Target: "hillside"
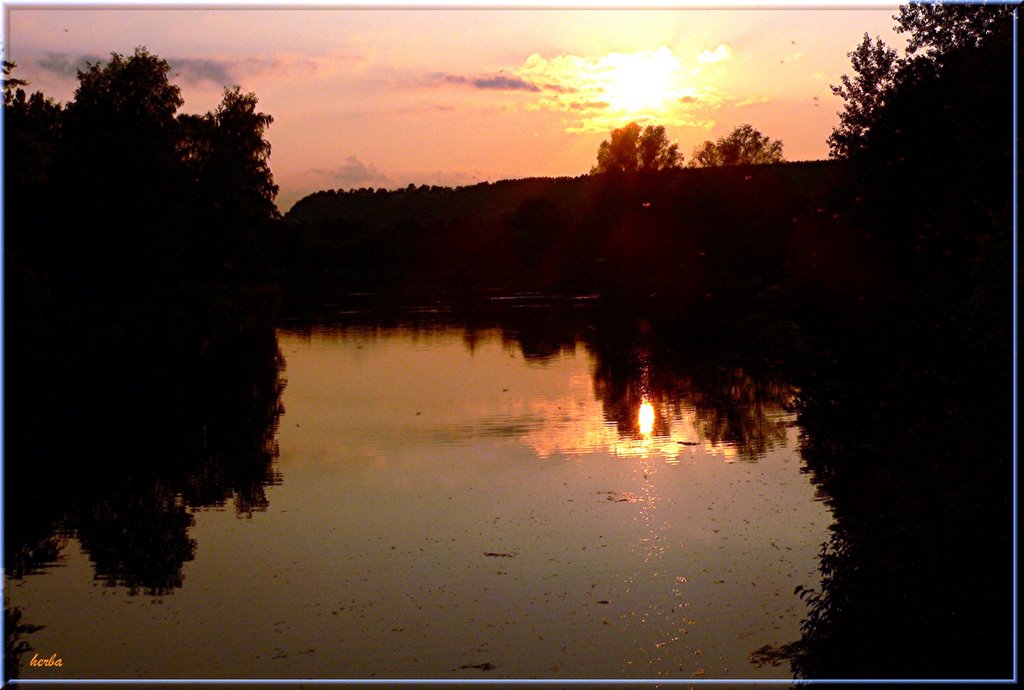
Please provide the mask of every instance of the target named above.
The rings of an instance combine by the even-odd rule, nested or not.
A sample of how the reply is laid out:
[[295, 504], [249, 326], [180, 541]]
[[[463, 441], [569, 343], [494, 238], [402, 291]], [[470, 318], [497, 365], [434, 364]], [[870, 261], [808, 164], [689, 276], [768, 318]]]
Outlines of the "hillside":
[[541, 199], [567, 210], [577, 210], [597, 202], [599, 196], [608, 192], [608, 183], [631, 186], [634, 191], [679, 195], [680, 200], [699, 202], [702, 197], [736, 199], [736, 194], [760, 196], [767, 192], [796, 200], [817, 197], [832, 187], [842, 165], [835, 161], [812, 161], [762, 166], [687, 169], [658, 173], [645, 178], [617, 179], [598, 176], [517, 179], [453, 188], [421, 185], [395, 190], [327, 190], [314, 193], [299, 200], [286, 215], [286, 219], [297, 222], [318, 222], [342, 219], [350, 222], [383, 225], [409, 220], [425, 223], [450, 221], [462, 217], [495, 217], [512, 212], [524, 202]]
[[804, 244], [821, 230], [821, 223], [835, 220], [823, 210], [844, 190], [844, 166], [838, 162], [815, 162], [668, 171], [634, 176], [612, 175], [512, 180], [453, 189], [426, 187], [392, 190], [322, 191], [300, 200], [286, 217], [280, 248], [282, 286], [301, 304], [336, 300], [339, 294], [356, 291], [458, 295], [491, 291], [536, 290], [569, 294], [661, 294], [686, 304], [707, 294], [755, 293], [791, 274], [794, 237]]

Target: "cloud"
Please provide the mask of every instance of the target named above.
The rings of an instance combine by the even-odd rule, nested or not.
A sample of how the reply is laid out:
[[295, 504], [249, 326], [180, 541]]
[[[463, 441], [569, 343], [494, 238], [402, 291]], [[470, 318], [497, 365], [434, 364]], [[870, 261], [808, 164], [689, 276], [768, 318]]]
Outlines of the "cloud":
[[[219, 88], [238, 84], [249, 77], [272, 73], [281, 75], [299, 72], [315, 73], [322, 67], [319, 61], [309, 58], [286, 55], [277, 55], [243, 59], [166, 57], [170, 69], [169, 78], [173, 82], [179, 79], [189, 85], [207, 83]], [[106, 63], [110, 58], [91, 54], [79, 55], [49, 52], [35, 62], [40, 68], [61, 77], [75, 78], [80, 70], [86, 69], [89, 64]]]
[[349, 189], [365, 187], [388, 187], [394, 184], [390, 177], [378, 170], [374, 165], [363, 162], [355, 155], [347, 156], [343, 164], [333, 169], [316, 168], [308, 171], [312, 177], [322, 180], [322, 184], [329, 188], [336, 188]]
[[670, 117], [660, 116], [656, 117], [644, 115], [636, 116], [626, 116], [610, 114], [592, 116], [566, 128], [566, 133], [581, 134], [607, 134], [612, 130], [633, 122], [643, 126], [650, 124], [708, 130], [715, 126], [715, 120], [706, 118], [690, 117], [679, 114], [674, 114]]
[[581, 102], [571, 102], [567, 105], [570, 110], [581, 111], [602, 110], [607, 109], [610, 105], [609, 103], [602, 101], [585, 101]]
[[[180, 75], [187, 83], [210, 81], [222, 86], [234, 83], [235, 79], [234, 73], [238, 63], [223, 60], [190, 58], [173, 58], [167, 60], [170, 68], [170, 76], [172, 81]], [[106, 63], [110, 58], [93, 55], [85, 55], [75, 56], [62, 53], [48, 53], [37, 61], [39, 67], [58, 76], [76, 78], [78, 71], [86, 69], [89, 64]]]
[[181, 77], [186, 83], [195, 84], [208, 83], [218, 87], [230, 86], [244, 82], [246, 78], [271, 74], [275, 76], [293, 75], [297, 73], [311, 74], [319, 72], [325, 59], [320, 60], [290, 55], [274, 55], [248, 58], [242, 60], [217, 58], [169, 58], [168, 62], [172, 70], [172, 75]]
[[218, 86], [226, 86], [234, 84], [237, 80], [234, 74], [236, 64], [230, 61], [210, 59], [180, 58], [168, 59], [171, 70], [172, 80], [179, 75], [186, 83], [195, 84], [203, 82], [210, 82]]
[[771, 102], [772, 99], [766, 96], [759, 97], [749, 97], [740, 101], [736, 102], [734, 105], [737, 107], [743, 107], [753, 105], [766, 103]]
[[541, 91], [537, 86], [518, 77], [500, 75], [495, 77], [476, 79], [472, 82], [474, 87], [480, 89], [511, 90], [519, 90], [535, 92]]
[[542, 91], [539, 87], [518, 76], [502, 74], [484, 77], [468, 77], [459, 75], [439, 74], [432, 77], [446, 84], [467, 85], [475, 89], [486, 90], [518, 91], [537, 92]]
[[540, 85], [541, 90], [562, 94], [570, 94], [577, 93], [579, 89], [569, 86], [552, 83], [544, 83]]
[[697, 58], [698, 62], [705, 63], [713, 63], [727, 61], [733, 57], [733, 51], [727, 44], [721, 43], [713, 50], [705, 50], [700, 53]]
[[70, 56], [69, 54], [48, 52], [44, 57], [36, 61], [37, 66], [44, 70], [61, 77], [76, 77], [78, 72], [86, 69], [88, 65], [102, 62], [105, 58], [95, 55]]
[[563, 54], [547, 57], [536, 54], [529, 56], [513, 73], [527, 81], [540, 86], [542, 90], [536, 101], [526, 105], [526, 109], [562, 112], [570, 116], [565, 131], [572, 133], [606, 132], [631, 121], [656, 123], [668, 126], [707, 128], [713, 126], [713, 121], [693, 115], [693, 111], [713, 107], [721, 99], [709, 89], [698, 86], [686, 65], [667, 47], [663, 46], [655, 50], [630, 53], [610, 53], [597, 57]]
[[732, 48], [722, 43], [685, 62], [666, 45], [653, 50], [588, 56], [566, 53], [544, 56], [534, 52], [518, 66], [506, 68], [496, 75], [486, 76], [434, 73], [419, 81], [420, 85], [436, 86], [451, 85], [476, 89], [520, 92], [528, 98], [506, 99], [499, 103], [489, 100], [486, 106], [506, 110], [559, 113], [564, 116], [564, 131], [572, 133], [605, 133], [630, 122], [657, 124], [709, 130], [716, 123], [708, 115], [725, 106], [735, 106], [738, 98], [720, 92], [707, 80], [699, 78], [699, 63], [721, 62], [733, 58]]

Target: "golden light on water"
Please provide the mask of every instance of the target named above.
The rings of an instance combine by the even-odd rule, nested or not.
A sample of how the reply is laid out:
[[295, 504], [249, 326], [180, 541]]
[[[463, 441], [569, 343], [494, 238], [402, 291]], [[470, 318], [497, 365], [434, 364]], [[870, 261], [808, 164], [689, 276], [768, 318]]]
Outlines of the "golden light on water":
[[644, 401], [641, 405], [638, 414], [639, 431], [644, 436], [651, 436], [654, 430], [655, 412], [652, 404], [648, 401]]

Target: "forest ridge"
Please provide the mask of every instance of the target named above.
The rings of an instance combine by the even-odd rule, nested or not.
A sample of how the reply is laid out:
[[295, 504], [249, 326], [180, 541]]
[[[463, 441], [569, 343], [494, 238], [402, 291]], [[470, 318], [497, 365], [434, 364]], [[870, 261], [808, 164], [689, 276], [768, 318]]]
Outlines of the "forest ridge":
[[[845, 104], [828, 144], [835, 164], [759, 166], [745, 171], [735, 163], [781, 161], [782, 144], [747, 126], [696, 149], [686, 164], [712, 166], [705, 170], [680, 170], [684, 160], [661, 126], [632, 124], [614, 131], [598, 150], [593, 174], [582, 178], [507, 182], [456, 189], [418, 187], [389, 191], [320, 192], [299, 201], [284, 220], [279, 217], [266, 133], [274, 118], [258, 110], [257, 95], [227, 88], [217, 109], [202, 116], [178, 114], [183, 100], [164, 60], [142, 49], [81, 70], [74, 100], [63, 106], [37, 92], [29, 95], [10, 64], [5, 65], [4, 94], [6, 170], [5, 244], [9, 293], [30, 320], [67, 309], [114, 321], [155, 306], [175, 312], [185, 295], [237, 291], [239, 286], [276, 286], [291, 305], [327, 296], [334, 289], [440, 290], [491, 288], [672, 293], [683, 302], [702, 295], [786, 285], [792, 292], [833, 288], [863, 297], [863, 287], [920, 280], [918, 273], [956, 275], [958, 280], [988, 280], [977, 264], [989, 265], [1003, 251], [1011, 210], [1007, 190], [992, 177], [1011, 172], [1009, 47], [1012, 11], [1008, 6], [910, 5], [896, 14], [897, 30], [911, 37], [903, 55], [867, 35], [850, 54], [853, 71], [832, 88]], [[744, 136], [756, 155], [734, 156]]]

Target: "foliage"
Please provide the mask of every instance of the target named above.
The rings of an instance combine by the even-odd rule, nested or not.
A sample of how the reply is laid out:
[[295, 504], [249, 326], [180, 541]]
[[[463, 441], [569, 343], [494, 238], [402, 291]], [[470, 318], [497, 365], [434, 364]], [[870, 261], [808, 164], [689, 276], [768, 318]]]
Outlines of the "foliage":
[[54, 158], [54, 181], [52, 194], [63, 201], [45, 227], [52, 243], [60, 246], [58, 290], [80, 309], [116, 310], [132, 299], [148, 300], [173, 290], [190, 203], [187, 181], [177, 155], [178, 127], [175, 113], [183, 103], [179, 88], [168, 81], [169, 63], [139, 47], [130, 57], [113, 53], [108, 63], [93, 63], [78, 72], [79, 83], [72, 100], [64, 109], [61, 141]]
[[907, 55], [920, 54], [931, 59], [937, 59], [966, 50], [978, 50], [1007, 28], [1012, 18], [1014, 8], [1013, 4], [997, 5], [985, 5], [943, 2], [926, 3], [914, 2], [901, 6], [898, 14], [893, 18], [897, 20], [896, 32], [910, 34], [906, 51]]
[[[169, 81], [169, 63], [139, 47], [129, 56], [113, 53], [108, 62], [91, 64], [79, 72], [74, 99], [63, 107], [39, 93], [26, 97], [23, 81], [12, 78], [13, 63], [4, 64], [4, 98], [8, 204], [7, 227], [15, 259], [29, 281], [46, 274], [46, 285], [29, 288], [38, 294], [44, 289], [74, 308], [117, 312], [123, 307], [167, 296], [193, 281], [242, 281], [260, 279], [255, 267], [266, 263], [266, 223], [279, 217], [274, 201], [277, 191], [269, 165], [270, 146], [264, 137], [273, 117], [257, 110], [257, 97], [238, 88], [226, 89], [218, 109], [204, 115], [178, 115], [183, 102], [179, 88]], [[60, 204], [40, 203], [47, 198], [61, 200]]]
[[304, 300], [327, 299], [346, 291], [405, 292], [471, 294], [483, 290], [554, 290], [563, 294], [628, 293], [671, 295], [673, 301], [686, 302], [710, 292], [719, 300], [732, 293], [758, 292], [779, 276], [794, 216], [821, 205], [843, 182], [843, 166], [833, 161], [747, 168], [688, 169], [635, 181], [612, 174], [559, 180], [530, 179], [449, 189], [320, 191], [301, 200], [287, 213], [279, 247], [279, 280], [292, 307], [299, 292]]
[[634, 122], [612, 131], [611, 137], [600, 144], [597, 155], [597, 163], [591, 171], [592, 174], [612, 172], [629, 173], [674, 169], [681, 167], [683, 158], [678, 149], [678, 144], [668, 142], [665, 126], [648, 125], [642, 129]]
[[[978, 60], [994, 47], [1003, 44], [1003, 50], [1008, 49], [1012, 6], [938, 3], [913, 3], [902, 6], [895, 17], [897, 32], [910, 34], [904, 56], [898, 58], [896, 50], [888, 47], [877, 37], [873, 42], [866, 33], [858, 49], [848, 54], [856, 76], [843, 75], [840, 85], [832, 85], [832, 92], [844, 99], [844, 109], [840, 114], [840, 124], [829, 137], [830, 157], [847, 158], [857, 155], [871, 147], [872, 131], [881, 132], [877, 137], [876, 148], [889, 149], [895, 143], [887, 133], [911, 133], [920, 126], [900, 119], [916, 107], [931, 112], [933, 117], [945, 115], [940, 109], [955, 103], [959, 94], [968, 91], [983, 92], [990, 99], [993, 93], [986, 82], [992, 70], [979, 71]], [[928, 90], [937, 80], [946, 82], [946, 94], [939, 96], [948, 102], [946, 106], [932, 107], [936, 103], [923, 103], [923, 99], [932, 97]], [[961, 83], [955, 84], [960, 78], [954, 76], [966, 62], [974, 62], [973, 69], [983, 85], [969, 77]], [[1009, 55], [1003, 54], [1004, 65], [1009, 65]], [[908, 108], [907, 103], [914, 100], [919, 101]]]
[[22, 87], [29, 85], [25, 81], [11, 76], [17, 63], [4, 61], [3, 66], [3, 95], [5, 150], [5, 183], [7, 187], [7, 204], [11, 203], [14, 197], [28, 193], [28, 188], [40, 184], [49, 178], [50, 166], [60, 134], [63, 112], [62, 107], [38, 91], [28, 95]]
[[830, 135], [828, 139], [830, 158], [845, 158], [865, 147], [866, 136], [872, 125], [877, 119], [893, 87], [897, 62], [896, 51], [887, 47], [879, 37], [873, 40], [866, 33], [861, 43], [855, 51], [848, 53], [857, 76], [852, 79], [846, 75], [841, 76], [841, 85], [831, 85], [831, 91], [845, 101], [844, 111], [840, 115], [840, 124]]
[[182, 115], [177, 118], [182, 131], [179, 143], [179, 151], [196, 196], [196, 219], [187, 238], [189, 271], [209, 276], [220, 276], [240, 270], [265, 274], [266, 254], [265, 240], [267, 223], [280, 217], [274, 202], [278, 189], [269, 166], [270, 145], [263, 136], [274, 118], [257, 110], [258, 99], [254, 93], [243, 93], [238, 86], [224, 90], [222, 101], [214, 112], [203, 115]]
[[[830, 295], [835, 322], [829, 325], [827, 360], [801, 387], [802, 454], [815, 481], [830, 496], [836, 519], [832, 538], [820, 555], [821, 591], [806, 596], [809, 607], [801, 641], [784, 649], [798, 678], [973, 678], [1008, 677], [1012, 671], [1010, 574], [1003, 554], [1011, 539], [1009, 416], [988, 392], [1006, 385], [1012, 372], [1012, 308], [1010, 304], [1012, 216], [1012, 7], [939, 4], [902, 6], [896, 31], [911, 34], [904, 56], [867, 37], [851, 55], [856, 76], [833, 89], [847, 104], [829, 141], [833, 157], [847, 158], [851, 188], [830, 201], [828, 216], [843, 219], [822, 233], [825, 246], [834, 247], [841, 236], [866, 238], [849, 244], [869, 246], [890, 285], [876, 309], [861, 315], [863, 293], [843, 307]], [[870, 439], [848, 421], [854, 416], [872, 419]], [[877, 626], [895, 610], [901, 611], [899, 627]], [[956, 563], [977, 560], [972, 576], [964, 577]], [[947, 633], [951, 630], [971, 630], [968, 638]], [[836, 265], [856, 263], [850, 254]], [[894, 418], [893, 409], [910, 411]], [[963, 420], [952, 427], [942, 420]]]
[[138, 47], [129, 58], [113, 52], [108, 63], [92, 63], [78, 73], [79, 84], [72, 102], [67, 105], [66, 116], [68, 164], [76, 167], [87, 165], [85, 158], [102, 166], [102, 172], [124, 180], [135, 178], [141, 173], [153, 172], [157, 167], [172, 165], [175, 159], [178, 128], [174, 115], [183, 102], [179, 88], [168, 81], [169, 66], [167, 62]]
[[20, 675], [21, 657], [31, 650], [32, 646], [22, 637], [40, 630], [45, 626], [34, 625], [22, 621], [22, 608], [4, 606], [4, 620], [3, 624], [4, 632], [4, 659], [3, 680], [16, 679]]
[[747, 123], [736, 128], [728, 135], [714, 142], [706, 141], [693, 151], [690, 167], [713, 167], [778, 163], [784, 160], [782, 152], [783, 145], [781, 140], [771, 140]]
[[15, 62], [3, 60], [2, 65], [2, 79], [3, 103], [6, 105], [10, 103], [16, 90], [21, 87], [27, 85], [25, 81], [11, 76], [13, 70], [17, 65]]
[[[4, 349], [13, 363], [4, 382], [18, 405], [8, 409], [6, 445], [13, 511], [23, 518], [6, 543], [5, 557], [17, 578], [60, 551], [52, 530], [75, 534], [95, 564], [99, 579], [154, 594], [180, 585], [182, 564], [193, 556], [186, 506], [220, 505], [233, 497], [240, 514], [266, 506], [265, 486], [275, 482], [273, 433], [280, 413], [280, 361], [272, 324], [279, 300], [276, 289], [257, 284], [254, 272], [212, 270], [228, 256], [240, 267], [259, 243], [263, 223], [277, 217], [264, 133], [272, 118], [256, 111], [256, 96], [229, 89], [217, 111], [201, 116], [179, 116], [181, 93], [169, 80], [167, 62], [141, 49], [82, 70], [73, 102], [63, 107], [37, 93], [28, 98], [5, 64], [4, 97], [7, 191], [4, 224], [8, 330]], [[60, 478], [45, 488], [31, 478], [40, 470]]]
[[269, 166], [271, 147], [263, 136], [273, 121], [273, 116], [256, 111], [258, 100], [254, 93], [242, 93], [239, 86], [224, 91], [222, 100], [215, 111], [202, 116], [183, 115], [178, 118], [184, 130], [180, 146], [185, 162], [191, 169], [206, 205], [240, 217], [268, 220], [280, 217], [274, 202], [278, 189]]

